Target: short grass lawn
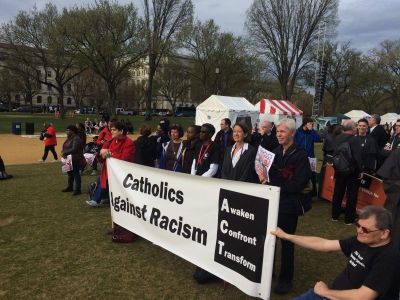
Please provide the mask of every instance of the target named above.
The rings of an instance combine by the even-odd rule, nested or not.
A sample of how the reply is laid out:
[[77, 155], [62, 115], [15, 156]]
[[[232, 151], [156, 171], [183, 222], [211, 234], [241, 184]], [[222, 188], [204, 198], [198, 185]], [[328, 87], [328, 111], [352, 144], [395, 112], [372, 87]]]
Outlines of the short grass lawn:
[[[142, 238], [130, 244], [113, 244], [107, 232], [111, 226], [109, 207], [93, 208], [86, 205], [87, 194], [74, 197], [69, 193], [60, 193], [65, 186], [67, 178], [61, 172], [59, 164], [9, 165], [6, 170], [15, 178], [0, 182], [0, 299], [251, 299], [236, 288], [230, 285], [224, 292], [221, 283], [200, 286], [191, 278], [195, 267], [190, 263]], [[323, 280], [329, 284], [347, 263], [343, 255], [318, 253], [296, 247], [294, 291], [290, 295], [280, 296], [272, 294], [271, 299], [289, 299], [309, 289], [318, 280]], [[346, 237], [354, 233], [354, 228], [330, 221], [330, 204], [321, 200], [316, 200], [313, 205], [313, 209], [300, 219], [297, 233], [319, 235], [329, 238], [339, 238]], [[83, 192], [88, 184], [94, 180], [93, 176], [83, 175]]]

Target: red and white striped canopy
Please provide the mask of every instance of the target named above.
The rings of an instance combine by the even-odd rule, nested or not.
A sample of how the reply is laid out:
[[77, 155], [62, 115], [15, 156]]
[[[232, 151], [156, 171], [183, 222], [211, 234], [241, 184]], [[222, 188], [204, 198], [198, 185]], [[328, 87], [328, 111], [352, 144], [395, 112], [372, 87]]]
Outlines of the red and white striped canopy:
[[302, 111], [294, 105], [294, 104], [287, 100], [278, 100], [264, 99], [260, 99], [259, 105], [259, 109], [260, 113], [264, 113], [273, 115], [278, 114], [280, 114], [292, 116], [301, 116], [303, 115], [303, 111]]

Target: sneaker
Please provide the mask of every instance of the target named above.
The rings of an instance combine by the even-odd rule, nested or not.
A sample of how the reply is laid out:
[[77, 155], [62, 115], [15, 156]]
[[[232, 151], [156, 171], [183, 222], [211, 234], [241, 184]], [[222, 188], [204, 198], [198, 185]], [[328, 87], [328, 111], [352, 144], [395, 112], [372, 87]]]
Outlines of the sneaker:
[[92, 176], [97, 176], [97, 172], [98, 171], [94, 170], [89, 174]]
[[72, 195], [74, 196], [82, 194], [81, 193], [81, 191], [80, 190], [76, 190], [72, 192], [74, 193]]
[[73, 192], [73, 189], [68, 187], [64, 189], [63, 188], [62, 192]]
[[46, 162], [42, 159], [40, 159], [36, 162], [41, 163], [43, 163]]
[[354, 225], [354, 222], [345, 222], [345, 225], [350, 226]]
[[290, 292], [293, 288], [293, 284], [290, 282], [279, 281], [275, 288], [274, 287], [274, 292], [277, 294], [286, 294]]
[[55, 163], [59, 162], [59, 160], [52, 160], [51, 163]]
[[331, 221], [334, 222], [338, 222], [338, 219], [332, 218]]
[[93, 207], [99, 207], [100, 206], [97, 202], [93, 200], [88, 200], [90, 201], [86, 201], [87, 204]]

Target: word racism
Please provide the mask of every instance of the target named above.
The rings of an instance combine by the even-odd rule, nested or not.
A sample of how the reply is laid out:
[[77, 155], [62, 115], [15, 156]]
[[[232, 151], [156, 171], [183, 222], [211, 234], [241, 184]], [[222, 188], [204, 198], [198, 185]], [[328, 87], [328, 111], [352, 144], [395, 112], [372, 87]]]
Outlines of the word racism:
[[175, 201], [178, 204], [182, 204], [184, 200], [183, 196], [183, 192], [181, 190], [177, 190], [168, 187], [168, 182], [162, 182], [158, 185], [159, 184], [153, 184], [146, 178], [141, 177], [140, 180], [133, 178], [132, 174], [128, 173], [123, 181], [123, 186], [132, 190], [136, 191], [164, 199], [168, 199], [171, 203]]
[[183, 222], [183, 217], [179, 216], [178, 220], [168, 217], [162, 214], [160, 210], [156, 208], [152, 208], [150, 213], [148, 216], [148, 210], [147, 205], [140, 207], [130, 202], [129, 198], [123, 199], [120, 196], [114, 197], [111, 191], [111, 204], [115, 212], [119, 213], [118, 212], [122, 211], [130, 214], [157, 227], [170, 232], [177, 235], [193, 241], [206, 246], [207, 244], [207, 231], [201, 229]]

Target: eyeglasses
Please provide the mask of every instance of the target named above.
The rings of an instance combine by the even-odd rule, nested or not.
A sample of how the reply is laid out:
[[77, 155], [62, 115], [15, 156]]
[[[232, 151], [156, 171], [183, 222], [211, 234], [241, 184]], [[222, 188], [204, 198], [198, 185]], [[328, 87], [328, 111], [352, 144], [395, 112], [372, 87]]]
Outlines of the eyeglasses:
[[395, 127], [400, 127], [400, 124], [396, 124]]
[[381, 229], [377, 229], [373, 230], [367, 229], [368, 228], [361, 226], [358, 222], [354, 225], [356, 225], [357, 229], [361, 229], [361, 232], [367, 234], [378, 231], [382, 230]]
[[208, 131], [204, 130], [200, 130], [200, 133], [208, 133]]

